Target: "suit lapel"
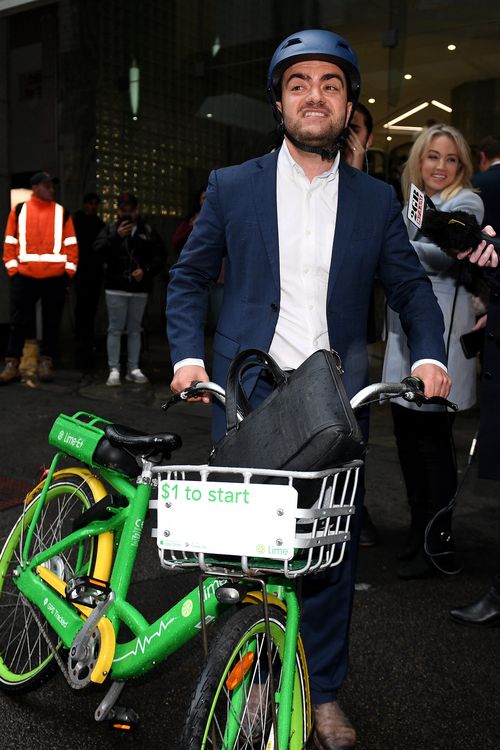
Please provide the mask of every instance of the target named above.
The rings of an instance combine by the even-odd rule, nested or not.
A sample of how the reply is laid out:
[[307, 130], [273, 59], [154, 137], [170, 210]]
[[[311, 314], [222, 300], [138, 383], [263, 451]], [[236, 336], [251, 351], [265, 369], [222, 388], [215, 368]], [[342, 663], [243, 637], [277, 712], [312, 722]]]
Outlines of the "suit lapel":
[[359, 199], [355, 187], [355, 170], [348, 170], [341, 160], [339, 167], [339, 184], [337, 214], [328, 289], [327, 302], [329, 304], [336, 284], [343, 261], [349, 253], [350, 240], [358, 213], [358, 205]]
[[278, 150], [257, 160], [257, 170], [253, 177], [254, 197], [256, 212], [265, 246], [268, 255], [274, 281], [278, 289], [280, 284], [278, 227], [277, 216], [277, 197], [276, 186]]

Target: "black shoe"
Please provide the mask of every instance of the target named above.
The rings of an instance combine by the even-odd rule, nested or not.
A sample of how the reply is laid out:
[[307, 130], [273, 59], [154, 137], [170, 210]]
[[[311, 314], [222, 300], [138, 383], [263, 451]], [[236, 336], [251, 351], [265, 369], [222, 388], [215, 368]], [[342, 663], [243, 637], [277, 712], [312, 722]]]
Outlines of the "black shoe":
[[480, 600], [470, 605], [450, 610], [450, 617], [456, 622], [465, 625], [488, 627], [500, 626], [500, 596], [493, 587]]
[[431, 576], [436, 571], [425, 553], [423, 547], [420, 547], [416, 554], [412, 558], [401, 561], [395, 570], [398, 577], [404, 580], [421, 579]]
[[359, 543], [360, 546], [365, 547], [375, 546], [378, 542], [378, 532], [365, 506], [363, 512]]

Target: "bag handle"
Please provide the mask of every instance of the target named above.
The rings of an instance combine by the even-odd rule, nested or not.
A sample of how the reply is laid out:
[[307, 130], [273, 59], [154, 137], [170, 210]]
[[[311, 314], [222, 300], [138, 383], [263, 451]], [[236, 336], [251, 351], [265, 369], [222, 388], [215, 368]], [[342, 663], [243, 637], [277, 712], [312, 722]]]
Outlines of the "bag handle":
[[227, 433], [238, 425], [237, 414], [237, 408], [242, 401], [240, 409], [248, 415], [250, 409], [248, 400], [242, 388], [241, 377], [245, 371], [253, 367], [259, 367], [264, 368], [270, 372], [277, 386], [283, 385], [287, 380], [286, 374], [269, 354], [257, 348], [253, 348], [240, 351], [231, 362], [228, 370], [226, 388], [226, 421]]

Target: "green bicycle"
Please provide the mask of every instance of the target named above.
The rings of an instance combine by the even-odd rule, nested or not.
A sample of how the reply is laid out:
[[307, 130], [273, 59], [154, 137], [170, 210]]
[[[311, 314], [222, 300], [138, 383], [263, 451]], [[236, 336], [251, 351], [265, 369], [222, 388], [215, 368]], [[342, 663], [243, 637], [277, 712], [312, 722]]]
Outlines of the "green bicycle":
[[[21, 516], [8, 536], [0, 556], [0, 688], [8, 692], [28, 691], [40, 685], [59, 668], [72, 688], [81, 689], [95, 683], [109, 686], [94, 715], [122, 729], [132, 726], [137, 716], [116, 703], [127, 681], [146, 674], [202, 630], [207, 657], [193, 692], [191, 705], [179, 740], [181, 750], [259, 748], [269, 750], [300, 750], [306, 743], [311, 727], [307, 666], [299, 633], [299, 603], [296, 583], [301, 576], [341, 563], [345, 552], [361, 461], [315, 473], [168, 465], [171, 454], [182, 442], [172, 433], [145, 435], [81, 411], [72, 416], [61, 414], [55, 421], [48, 440], [58, 450], [43, 481], [27, 495]], [[201, 569], [199, 585], [151, 623], [126, 599], [148, 508], [156, 509], [158, 524], [155, 533], [162, 567]], [[367, 388], [356, 402], [356, 407], [382, 392], [413, 397], [414, 384]], [[312, 508], [297, 508], [297, 482], [316, 482], [318, 499]], [[223, 390], [206, 382], [183, 396], [208, 390], [223, 401]], [[207, 626], [222, 616], [221, 629], [207, 648]], [[63, 456], [79, 460], [84, 466], [57, 468]], [[132, 637], [123, 634], [125, 625]]]

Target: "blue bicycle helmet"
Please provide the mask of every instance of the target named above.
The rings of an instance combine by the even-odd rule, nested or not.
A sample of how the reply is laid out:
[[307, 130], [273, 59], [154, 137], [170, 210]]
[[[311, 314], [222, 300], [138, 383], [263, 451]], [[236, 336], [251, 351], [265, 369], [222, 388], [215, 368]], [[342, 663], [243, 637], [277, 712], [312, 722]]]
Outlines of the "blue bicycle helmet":
[[[348, 100], [352, 102], [353, 112], [359, 97], [361, 83], [358, 60], [355, 52], [348, 42], [336, 33], [325, 30], [315, 29], [308, 29], [288, 36], [278, 47], [274, 53], [269, 66], [267, 78], [267, 93], [272, 105], [274, 115], [281, 129], [284, 129], [282, 115], [275, 102], [280, 99], [281, 93], [280, 89], [282, 76], [285, 70], [292, 65], [302, 60], [322, 60], [334, 63], [345, 73], [348, 89]], [[292, 142], [303, 150], [321, 154], [323, 158], [329, 158], [331, 152], [297, 143], [291, 138]], [[338, 145], [334, 148], [335, 154], [338, 149]]]

